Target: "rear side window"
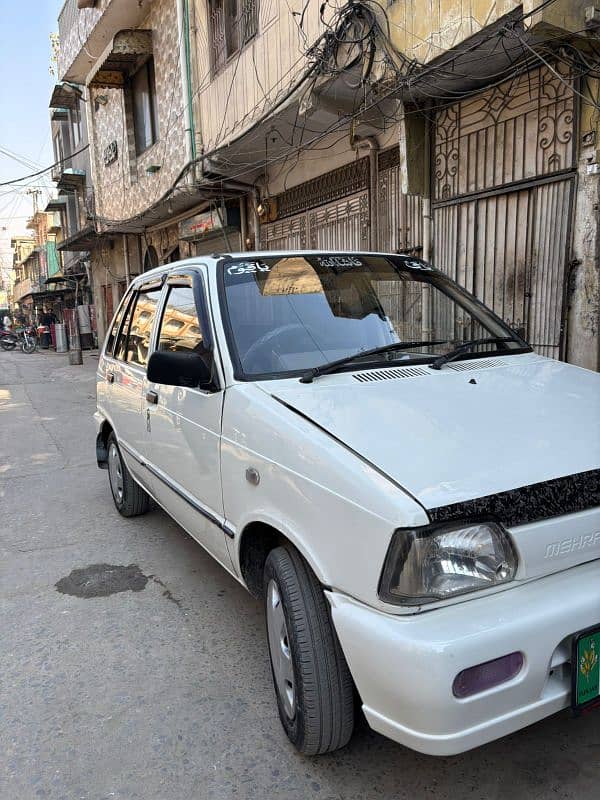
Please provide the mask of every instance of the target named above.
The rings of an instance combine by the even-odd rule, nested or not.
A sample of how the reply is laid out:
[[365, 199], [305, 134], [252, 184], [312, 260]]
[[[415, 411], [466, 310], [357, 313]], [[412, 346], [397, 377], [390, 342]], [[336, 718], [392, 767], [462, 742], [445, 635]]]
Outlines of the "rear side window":
[[127, 309], [122, 326], [121, 326], [120, 331], [116, 345], [115, 354], [115, 358], [119, 360], [125, 360], [125, 357], [127, 349], [127, 338], [131, 320], [132, 309], [135, 303], [135, 296], [129, 303]]
[[128, 310], [118, 341], [115, 356], [118, 359], [144, 367], [146, 366], [149, 355], [150, 339], [158, 303], [161, 293], [160, 289], [139, 292]]
[[118, 310], [109, 334], [107, 338], [105, 350], [106, 355], [112, 355], [115, 341], [123, 317], [130, 303], [130, 297], [122, 303]]
[[158, 342], [158, 350], [172, 352], [191, 352], [202, 353], [204, 349], [204, 336], [197, 314], [194, 293], [191, 287], [170, 287], [161, 323]]

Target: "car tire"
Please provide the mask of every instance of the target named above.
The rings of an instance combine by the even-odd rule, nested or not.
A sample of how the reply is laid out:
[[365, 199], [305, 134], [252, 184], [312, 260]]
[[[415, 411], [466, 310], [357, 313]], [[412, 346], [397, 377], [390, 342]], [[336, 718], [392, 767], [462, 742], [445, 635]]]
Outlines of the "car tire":
[[146, 513], [150, 508], [151, 500], [148, 494], [133, 479], [123, 460], [115, 435], [111, 433], [107, 442], [109, 483], [115, 505], [120, 514], [125, 517], [132, 517]]
[[264, 594], [268, 641], [272, 672], [280, 718], [289, 739], [302, 754], [309, 755], [323, 754], [341, 748], [349, 742], [354, 726], [354, 695], [352, 678], [333, 625], [329, 605], [317, 578], [297, 550], [290, 546], [280, 546], [271, 551], [266, 561], [264, 573]]

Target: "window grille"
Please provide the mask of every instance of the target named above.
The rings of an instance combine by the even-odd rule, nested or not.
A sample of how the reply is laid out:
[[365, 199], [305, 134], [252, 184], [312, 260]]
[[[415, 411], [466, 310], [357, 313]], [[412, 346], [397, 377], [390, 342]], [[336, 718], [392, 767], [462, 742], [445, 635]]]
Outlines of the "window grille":
[[258, 33], [258, 0], [210, 0], [209, 9], [212, 68], [214, 72], [222, 68], [228, 60], [250, 41]]

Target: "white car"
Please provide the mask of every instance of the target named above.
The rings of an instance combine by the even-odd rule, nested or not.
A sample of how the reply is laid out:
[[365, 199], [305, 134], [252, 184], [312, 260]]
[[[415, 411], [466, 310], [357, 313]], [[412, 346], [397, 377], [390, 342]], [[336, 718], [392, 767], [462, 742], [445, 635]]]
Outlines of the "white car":
[[134, 279], [115, 316], [100, 357], [97, 388], [97, 460], [108, 472], [115, 506], [126, 517], [145, 512], [153, 498], [263, 604], [280, 721], [290, 739], [303, 754], [325, 753], [347, 744], [353, 730], [356, 692], [371, 728], [419, 752], [441, 755], [456, 754], [510, 733], [571, 705], [577, 711], [600, 702], [600, 375], [540, 356], [492, 312], [439, 271], [417, 258], [387, 254], [291, 251], [218, 255], [162, 266]]

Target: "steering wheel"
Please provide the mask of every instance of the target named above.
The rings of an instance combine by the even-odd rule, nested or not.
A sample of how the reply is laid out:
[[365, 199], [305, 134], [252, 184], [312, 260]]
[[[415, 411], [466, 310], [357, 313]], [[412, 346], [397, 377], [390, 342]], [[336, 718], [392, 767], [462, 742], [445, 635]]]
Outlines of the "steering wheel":
[[254, 342], [246, 352], [242, 359], [244, 369], [249, 372], [266, 372], [275, 367], [273, 360], [273, 356], [279, 354], [274, 348], [275, 340], [289, 341], [290, 344], [297, 340], [298, 334], [305, 336], [307, 335], [307, 328], [303, 325], [299, 323], [287, 323], [271, 330], [266, 333]]

